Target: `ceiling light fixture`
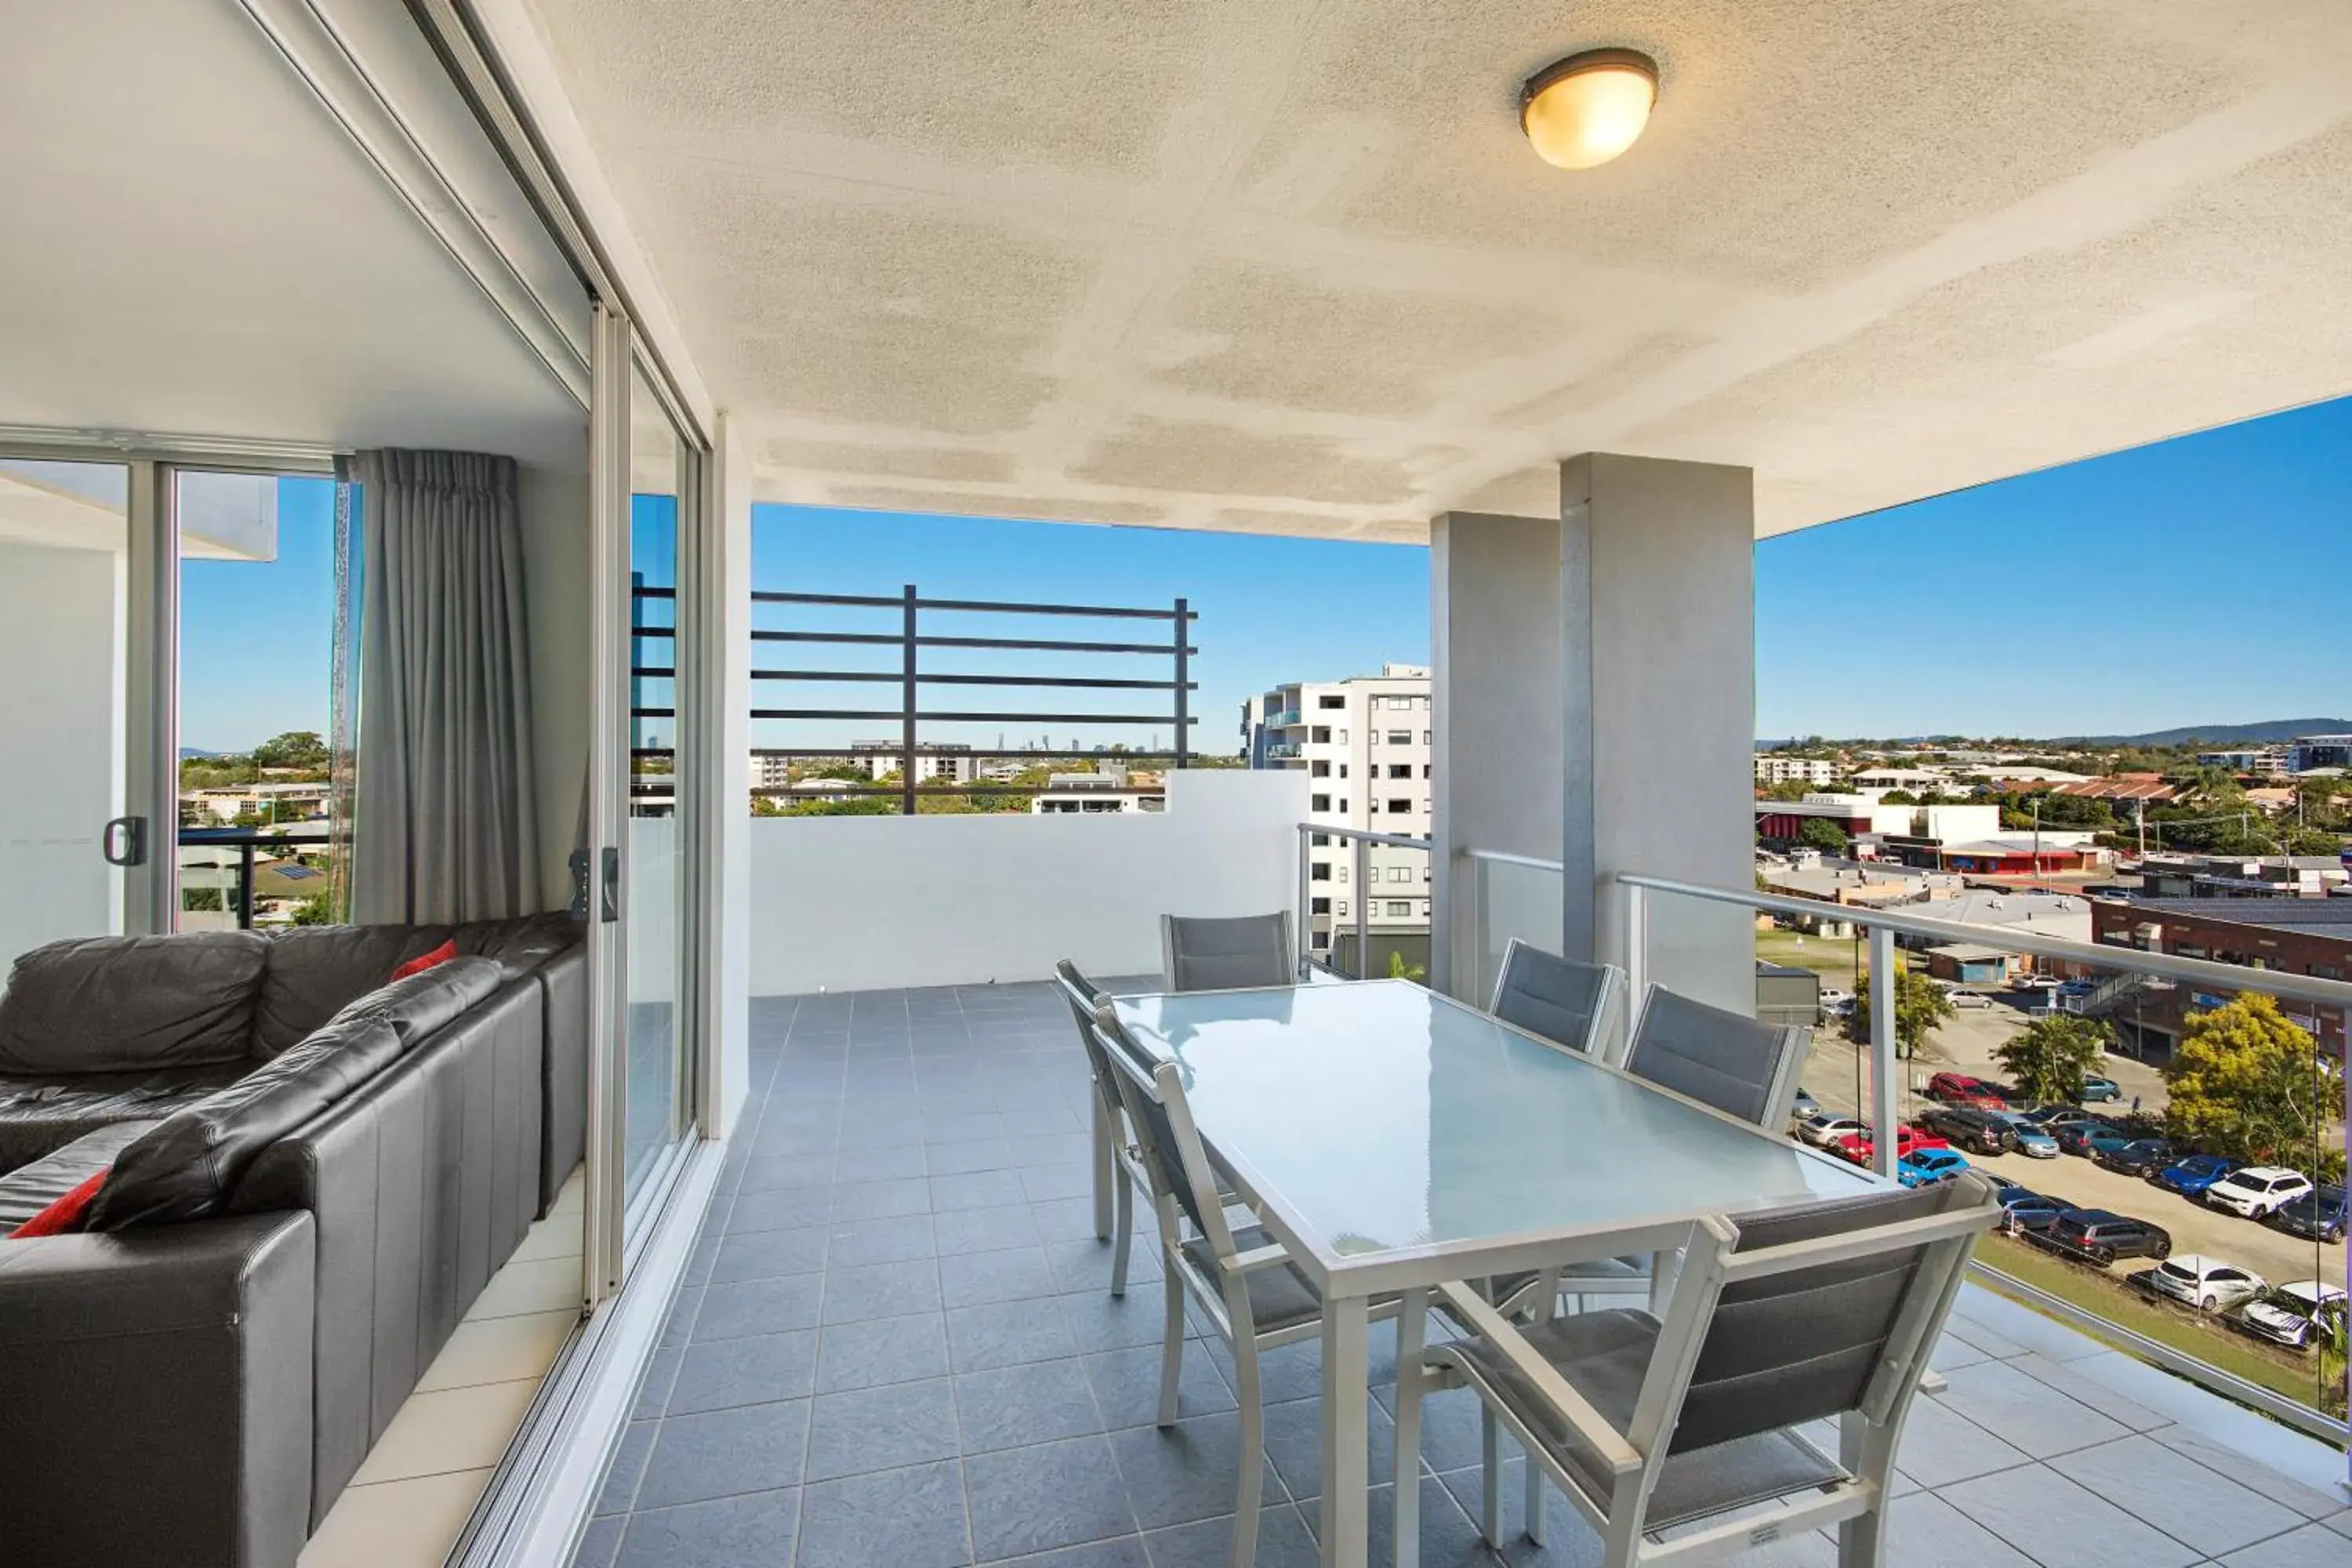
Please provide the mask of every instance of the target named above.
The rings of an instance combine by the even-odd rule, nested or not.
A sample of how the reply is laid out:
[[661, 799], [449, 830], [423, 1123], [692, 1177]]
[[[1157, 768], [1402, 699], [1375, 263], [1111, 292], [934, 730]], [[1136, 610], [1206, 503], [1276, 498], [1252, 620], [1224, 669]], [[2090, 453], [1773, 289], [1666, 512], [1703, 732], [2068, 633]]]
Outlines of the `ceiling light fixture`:
[[1641, 136], [1658, 94], [1658, 73], [1655, 62], [1645, 54], [1624, 48], [1596, 48], [1558, 60], [1527, 80], [1521, 92], [1521, 127], [1538, 155], [1556, 167], [1579, 171], [1608, 163], [1626, 151]]

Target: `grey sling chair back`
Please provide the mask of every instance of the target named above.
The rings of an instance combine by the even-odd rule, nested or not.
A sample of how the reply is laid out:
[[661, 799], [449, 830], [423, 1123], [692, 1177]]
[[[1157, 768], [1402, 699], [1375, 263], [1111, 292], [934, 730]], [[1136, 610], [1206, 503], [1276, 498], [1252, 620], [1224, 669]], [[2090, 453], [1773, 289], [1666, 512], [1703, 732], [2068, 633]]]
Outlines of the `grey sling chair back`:
[[1150, 1190], [1150, 1180], [1127, 1133], [1126, 1118], [1104, 1042], [1095, 1025], [1095, 1011], [1110, 1000], [1066, 958], [1055, 964], [1056, 982], [1070, 1008], [1087, 1058], [1093, 1108], [1097, 1239], [1112, 1240], [1115, 1248], [1110, 1294], [1124, 1296], [1132, 1245], [1134, 1189]]
[[[1262, 1352], [1320, 1335], [1322, 1302], [1311, 1280], [1293, 1264], [1285, 1247], [1262, 1226], [1247, 1222], [1236, 1230], [1225, 1214], [1229, 1203], [1192, 1116], [1178, 1064], [1152, 1058], [1128, 1037], [1108, 1003], [1096, 1011], [1097, 1034], [1139, 1145], [1142, 1164], [1151, 1183], [1161, 1245], [1166, 1310], [1158, 1424], [1166, 1428], [1178, 1420], [1181, 1362], [1187, 1332], [1185, 1297], [1195, 1299], [1232, 1352], [1241, 1437], [1231, 1568], [1251, 1568], [1255, 1550], [1264, 1475], [1264, 1410], [1259, 1360]], [[1373, 1319], [1395, 1316], [1401, 1299], [1392, 1293], [1371, 1299]]]
[[[1733, 1221], [1713, 1216], [1696, 1225], [1663, 1319], [1626, 1309], [1517, 1325], [1459, 1285], [1438, 1287], [1449, 1310], [1472, 1335], [1420, 1353], [1420, 1322], [1402, 1321], [1400, 1364], [1423, 1370], [1399, 1382], [1397, 1472], [1416, 1473], [1421, 1398], [1437, 1389], [1468, 1385], [1479, 1394], [1487, 1424], [1482, 1532], [1498, 1545], [1502, 1532], [1496, 1427], [1498, 1421], [1530, 1456], [1524, 1524], [1541, 1542], [1545, 1484], [1555, 1485], [1601, 1535], [1604, 1568], [1720, 1560], [1772, 1541], [1838, 1524], [1843, 1568], [1872, 1568], [1885, 1562], [1885, 1511], [1901, 1429], [1959, 1285], [1973, 1241], [2000, 1217], [1992, 1184], [1975, 1172], [1941, 1186], [1876, 1193]], [[1842, 1418], [1838, 1455], [1822, 1454], [1795, 1429], [1825, 1417]], [[1414, 1568], [1410, 1498], [1400, 1513], [1396, 1568]], [[1765, 1516], [1738, 1511], [1776, 1499], [1785, 1506]]]
[[1789, 1118], [1811, 1033], [1804, 1027], [1768, 1025], [1740, 1014], [1715, 1007], [1652, 984], [1644, 993], [1623, 1066], [1628, 1072], [1769, 1131], [1783, 1128]]
[[1226, 919], [1161, 915], [1164, 984], [1170, 992], [1259, 988], [1292, 985], [1298, 981], [1298, 961], [1290, 911]]
[[1514, 938], [1507, 943], [1488, 1012], [1495, 1017], [1568, 1048], [1598, 1058], [1624, 973], [1613, 965], [1587, 963], [1566, 959]]

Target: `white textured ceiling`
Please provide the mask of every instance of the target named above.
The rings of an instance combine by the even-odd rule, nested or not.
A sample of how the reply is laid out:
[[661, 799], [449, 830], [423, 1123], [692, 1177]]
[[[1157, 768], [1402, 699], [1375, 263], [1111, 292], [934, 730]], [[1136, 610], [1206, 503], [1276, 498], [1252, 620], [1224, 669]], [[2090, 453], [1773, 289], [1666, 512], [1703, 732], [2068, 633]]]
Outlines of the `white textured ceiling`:
[[[2341, 0], [1594, 0], [1569, 6], [1444, 0], [1080, 0], [910, 5], [899, 0], [530, 0], [546, 42], [717, 399], [756, 433], [756, 474], [772, 500], [1417, 541], [1430, 515], [1454, 506], [1543, 512], [1557, 504], [1553, 458], [1593, 448], [1753, 466], [1761, 532], [1778, 532], [2352, 389], [2352, 5]], [[1646, 137], [1616, 164], [1574, 175], [1540, 164], [1516, 129], [1517, 83], [1554, 57], [1596, 44], [1643, 47], [1662, 62], [1664, 94]]]
[[108, 0], [100, 5], [0, 0], [0, 424], [293, 442], [336, 447], [416, 446], [497, 451], [551, 467], [585, 465], [585, 415], [231, 0]]

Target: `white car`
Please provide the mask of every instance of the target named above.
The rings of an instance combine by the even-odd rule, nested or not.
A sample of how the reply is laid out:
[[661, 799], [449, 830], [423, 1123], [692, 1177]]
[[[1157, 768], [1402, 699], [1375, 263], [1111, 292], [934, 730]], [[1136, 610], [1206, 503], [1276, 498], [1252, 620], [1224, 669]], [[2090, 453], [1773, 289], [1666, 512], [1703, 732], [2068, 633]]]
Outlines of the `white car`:
[[1819, 1001], [1823, 1009], [1833, 1011], [1852, 1005], [1854, 1000], [1853, 994], [1843, 989], [1832, 987], [1823, 987], [1819, 994]]
[[2168, 1258], [2144, 1278], [2156, 1292], [2208, 1312], [2221, 1311], [2252, 1299], [2267, 1289], [2267, 1282], [2257, 1274], [2211, 1257], [2196, 1254], [2181, 1254]]
[[1830, 1148], [1845, 1137], [1867, 1133], [1867, 1124], [1853, 1117], [1831, 1114], [1822, 1114], [1812, 1117], [1799, 1128], [1799, 1136], [1806, 1142], [1819, 1148]]
[[2233, 1173], [2206, 1189], [2203, 1200], [2210, 1205], [2247, 1218], [2261, 1219], [2313, 1191], [2313, 1183], [2300, 1173], [2278, 1167], [2249, 1167]]
[[2283, 1285], [2262, 1295], [2242, 1309], [2236, 1321], [2246, 1331], [2273, 1342], [2301, 1350], [2311, 1342], [2321, 1320], [2340, 1316], [2346, 1311], [2347, 1293], [2342, 1288], [2315, 1279]]

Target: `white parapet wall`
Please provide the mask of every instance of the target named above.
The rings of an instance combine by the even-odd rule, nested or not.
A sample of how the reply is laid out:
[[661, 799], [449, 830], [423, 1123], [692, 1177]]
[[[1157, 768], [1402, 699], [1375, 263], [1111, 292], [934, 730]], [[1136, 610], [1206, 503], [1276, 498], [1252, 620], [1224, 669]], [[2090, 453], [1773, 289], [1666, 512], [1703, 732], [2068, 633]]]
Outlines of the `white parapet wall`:
[[1192, 770], [1169, 773], [1167, 810], [1146, 814], [760, 817], [751, 821], [751, 992], [754, 995], [1043, 979], [1064, 956], [1097, 976], [1159, 971], [1160, 913], [1230, 916], [1292, 909], [1297, 898], [1297, 826], [1307, 807], [1305, 771]]

